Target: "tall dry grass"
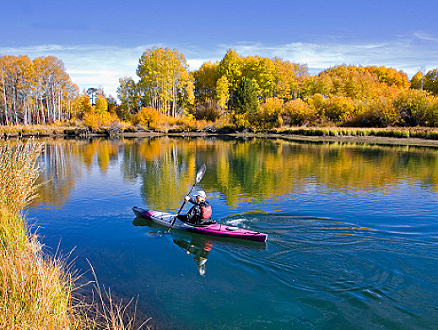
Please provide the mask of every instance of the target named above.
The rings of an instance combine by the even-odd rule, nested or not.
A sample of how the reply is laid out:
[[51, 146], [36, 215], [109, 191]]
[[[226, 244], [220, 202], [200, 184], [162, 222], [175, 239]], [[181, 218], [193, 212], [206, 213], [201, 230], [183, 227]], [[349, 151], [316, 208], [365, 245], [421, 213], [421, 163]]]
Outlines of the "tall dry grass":
[[[101, 289], [96, 277], [94, 287], [99, 298], [93, 303], [89, 304], [72, 297], [74, 292], [74, 280], [69, 264], [59, 256], [49, 257], [43, 253], [41, 246], [36, 235], [31, 235], [21, 213], [25, 206], [36, 196], [38, 187], [35, 182], [40, 172], [37, 161], [43, 145], [31, 141], [27, 143], [16, 141], [12, 143], [0, 142], [0, 329], [102, 329], [113, 330], [134, 329], [135, 321], [135, 316], [125, 313], [131, 302], [125, 306], [112, 300], [111, 294]], [[146, 326], [146, 322], [136, 328]]]
[[3, 143], [0, 147], [0, 291], [0, 329], [77, 329], [78, 322], [71, 310], [71, 297], [72, 279], [64, 270], [61, 262], [54, 258], [50, 259], [44, 257], [39, 243], [36, 237], [30, 239], [25, 221], [20, 213], [29, 202], [36, 196], [38, 187], [35, 183], [39, 174], [37, 161], [42, 148], [41, 144], [31, 141], [27, 143], [16, 142], [12, 143]]
[[39, 175], [39, 169], [37, 161], [42, 148], [42, 144], [33, 142], [31, 139], [28, 143], [22, 143], [18, 142], [12, 143], [3, 143], [0, 147], [0, 203], [6, 206], [11, 212], [15, 213], [23, 209], [32, 199], [36, 197], [38, 187], [35, 183]]

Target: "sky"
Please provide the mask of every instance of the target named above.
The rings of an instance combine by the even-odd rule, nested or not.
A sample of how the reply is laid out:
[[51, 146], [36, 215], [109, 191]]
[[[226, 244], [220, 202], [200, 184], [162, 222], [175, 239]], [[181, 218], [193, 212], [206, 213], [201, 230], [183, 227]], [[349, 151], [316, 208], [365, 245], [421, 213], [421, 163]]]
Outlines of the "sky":
[[155, 46], [176, 49], [185, 56], [191, 70], [197, 70], [205, 61], [221, 61], [228, 49], [234, 49], [242, 56], [278, 57], [296, 63], [307, 64], [310, 73], [316, 74], [332, 66], [344, 64], [365, 66], [372, 65], [391, 67], [405, 72], [410, 77], [419, 71], [427, 72], [438, 67], [438, 1], [432, 0], [303, 0], [257, 0], [126, 0], [122, 1], [106, 0], [5, 0], [0, 6], [0, 55], [26, 55], [33, 59], [40, 56], [55, 56], [63, 61], [67, 72], [81, 90], [91, 87], [102, 87], [106, 94], [115, 97], [120, 78], [127, 77], [138, 79], [135, 72], [140, 58], [144, 51]]

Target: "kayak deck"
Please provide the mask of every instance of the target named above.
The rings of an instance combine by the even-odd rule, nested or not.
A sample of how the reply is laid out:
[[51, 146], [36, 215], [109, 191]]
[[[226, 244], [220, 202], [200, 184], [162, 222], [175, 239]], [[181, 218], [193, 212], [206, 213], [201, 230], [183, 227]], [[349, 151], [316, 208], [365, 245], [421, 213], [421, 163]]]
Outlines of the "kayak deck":
[[[258, 242], [266, 242], [267, 238], [267, 234], [236, 227], [216, 223], [205, 225], [193, 225], [182, 221], [177, 218], [174, 223], [173, 228], [176, 228], [194, 233], [216, 237], [240, 239]], [[152, 220], [156, 223], [169, 227], [174, 221], [176, 214], [141, 209], [143, 208], [133, 207], [133, 211], [136, 216]]]

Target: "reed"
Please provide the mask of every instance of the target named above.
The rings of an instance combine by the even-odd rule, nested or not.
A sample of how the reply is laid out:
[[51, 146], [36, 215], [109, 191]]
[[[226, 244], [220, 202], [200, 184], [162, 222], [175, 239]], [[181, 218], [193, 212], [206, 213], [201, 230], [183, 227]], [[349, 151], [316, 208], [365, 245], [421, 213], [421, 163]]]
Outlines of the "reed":
[[[0, 145], [0, 329], [106, 329], [110, 330], [129, 329], [134, 329], [135, 317], [125, 312], [131, 302], [125, 306], [121, 303], [116, 303], [111, 299], [111, 294], [101, 290], [96, 278], [99, 299], [98, 303], [87, 304], [73, 297], [75, 278], [73, 278], [70, 265], [65, 260], [57, 256], [48, 257], [43, 251], [36, 235], [31, 235], [22, 214], [24, 208], [37, 194], [38, 185], [35, 184], [39, 174], [39, 169], [37, 161], [43, 146], [31, 140], [25, 144], [19, 141], [5, 142]], [[147, 326], [145, 321], [140, 327]]]

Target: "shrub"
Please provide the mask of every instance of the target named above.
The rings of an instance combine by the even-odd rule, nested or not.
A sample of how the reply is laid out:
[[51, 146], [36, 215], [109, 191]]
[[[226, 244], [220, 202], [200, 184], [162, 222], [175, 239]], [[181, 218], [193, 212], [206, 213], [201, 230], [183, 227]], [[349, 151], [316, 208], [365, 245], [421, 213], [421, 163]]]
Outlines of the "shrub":
[[133, 117], [132, 123], [135, 125], [141, 124], [145, 128], [153, 130], [158, 130], [162, 128], [168, 122], [170, 118], [164, 115], [159, 113], [156, 109], [149, 107], [142, 107], [140, 111]]
[[426, 91], [422, 90], [413, 89], [409, 89], [402, 92], [397, 97], [394, 102], [395, 107], [400, 114], [402, 123], [403, 123], [409, 126], [427, 126], [427, 120], [429, 116], [429, 111], [428, 107], [430, 99], [429, 95]]
[[350, 116], [354, 114], [354, 106], [352, 100], [349, 98], [341, 96], [335, 96], [330, 98], [325, 102], [324, 109], [324, 113], [326, 118], [334, 122], [337, 122], [341, 124], [345, 123]]
[[238, 129], [243, 129], [248, 128], [251, 126], [249, 118], [249, 115], [246, 113], [233, 113], [232, 115], [233, 119], [233, 123], [236, 127]]
[[84, 123], [85, 125], [94, 130], [96, 130], [100, 128], [109, 128], [110, 126], [115, 124], [115, 122], [118, 122], [118, 118], [116, 114], [112, 114], [108, 112], [98, 113], [93, 112], [89, 113], [85, 113], [83, 117]]
[[283, 107], [283, 118], [285, 124], [294, 125], [302, 125], [306, 122], [310, 122], [313, 123], [316, 119], [316, 113], [315, 108], [311, 106], [306, 102], [300, 99], [297, 99], [286, 102]]
[[201, 120], [215, 121], [221, 116], [223, 112], [216, 101], [206, 101], [196, 106], [194, 116], [196, 119]]
[[268, 98], [265, 103], [260, 106], [260, 110], [258, 115], [257, 115], [255, 120], [251, 122], [255, 124], [255, 126], [259, 127], [263, 129], [271, 129], [275, 127], [280, 127], [283, 122], [281, 115], [282, 112], [283, 100], [278, 98]]

